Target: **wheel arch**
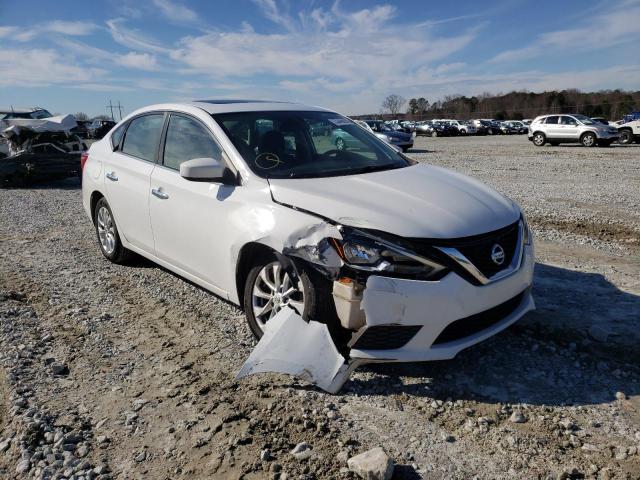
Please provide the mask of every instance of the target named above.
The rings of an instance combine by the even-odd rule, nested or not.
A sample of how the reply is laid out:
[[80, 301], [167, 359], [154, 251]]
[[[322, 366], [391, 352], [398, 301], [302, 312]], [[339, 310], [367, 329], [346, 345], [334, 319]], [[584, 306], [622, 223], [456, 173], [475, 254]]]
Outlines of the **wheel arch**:
[[91, 193], [90, 200], [90, 208], [91, 218], [94, 223], [95, 221], [95, 208], [97, 204], [97, 203], [101, 198], [105, 198], [101, 191], [96, 190]]
[[236, 271], [235, 275], [236, 291], [239, 301], [239, 306], [244, 311], [244, 307], [242, 299], [244, 295], [244, 287], [249, 273], [258, 258], [271, 255], [275, 256], [277, 252], [273, 248], [261, 243], [253, 241], [246, 244], [239, 251], [236, 263]]

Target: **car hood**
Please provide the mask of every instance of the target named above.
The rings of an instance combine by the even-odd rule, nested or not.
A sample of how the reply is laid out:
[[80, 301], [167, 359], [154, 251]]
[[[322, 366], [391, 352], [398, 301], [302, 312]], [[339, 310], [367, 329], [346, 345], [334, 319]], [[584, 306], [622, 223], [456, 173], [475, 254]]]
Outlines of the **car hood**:
[[269, 179], [274, 201], [303, 209], [349, 226], [374, 229], [405, 237], [446, 239], [464, 237], [493, 231], [517, 221], [521, 211], [511, 200], [478, 181], [458, 173], [437, 167], [420, 164], [404, 168], [364, 174], [335, 177], [306, 179]]

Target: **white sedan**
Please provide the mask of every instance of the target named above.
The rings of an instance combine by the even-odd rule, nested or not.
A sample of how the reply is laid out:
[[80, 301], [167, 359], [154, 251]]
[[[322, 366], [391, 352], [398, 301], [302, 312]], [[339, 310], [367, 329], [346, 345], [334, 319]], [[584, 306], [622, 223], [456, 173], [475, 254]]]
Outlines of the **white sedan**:
[[[415, 162], [342, 115], [321, 108], [281, 102], [213, 100], [189, 103], [153, 105], [130, 114], [83, 156], [83, 205], [95, 228], [100, 248], [106, 258], [120, 264], [135, 252], [243, 308], [252, 332], [260, 339], [272, 319], [286, 307], [306, 320], [325, 324], [337, 349], [346, 362], [435, 360], [452, 358], [460, 351], [500, 331], [534, 308], [531, 292], [534, 257], [532, 239], [523, 214], [513, 201], [472, 178], [441, 168]], [[312, 126], [329, 131], [338, 128], [350, 138], [343, 149], [336, 148], [329, 135], [312, 135]]]

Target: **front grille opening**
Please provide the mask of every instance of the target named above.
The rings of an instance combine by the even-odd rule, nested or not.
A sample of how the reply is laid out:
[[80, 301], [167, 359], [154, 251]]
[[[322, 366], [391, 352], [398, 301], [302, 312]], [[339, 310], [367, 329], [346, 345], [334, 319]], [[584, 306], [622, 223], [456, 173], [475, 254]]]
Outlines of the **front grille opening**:
[[515, 311], [522, 301], [525, 292], [524, 291], [511, 299], [488, 310], [455, 321], [446, 327], [431, 345], [438, 345], [462, 339], [485, 330], [498, 323]]
[[423, 327], [419, 326], [383, 325], [370, 327], [359, 337], [351, 348], [362, 350], [387, 350], [400, 348], [406, 345], [418, 332]]
[[[469, 245], [459, 246], [458, 249], [485, 277], [489, 278], [510, 265], [517, 250], [518, 238], [518, 224], [515, 224], [508, 230], [499, 234]], [[504, 260], [502, 264], [498, 265], [492, 259], [492, 247], [498, 243], [504, 250]]]

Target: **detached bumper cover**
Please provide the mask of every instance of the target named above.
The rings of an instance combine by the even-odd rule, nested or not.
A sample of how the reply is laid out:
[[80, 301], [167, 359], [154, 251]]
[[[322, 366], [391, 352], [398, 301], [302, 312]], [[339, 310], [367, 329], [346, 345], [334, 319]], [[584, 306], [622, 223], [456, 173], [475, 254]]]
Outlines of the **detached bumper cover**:
[[[453, 272], [438, 281], [421, 281], [372, 276], [368, 279], [362, 304], [367, 322], [352, 342], [350, 355], [351, 359], [398, 362], [451, 359], [462, 350], [488, 338], [507, 327], [535, 308], [530, 289], [532, 281], [534, 264], [533, 247], [526, 246], [521, 267], [509, 276], [486, 285], [476, 287]], [[399, 327], [397, 335], [406, 340], [410, 333], [415, 332], [403, 345], [396, 348], [359, 348], [359, 346], [376, 345], [367, 329], [377, 330], [380, 326]], [[421, 327], [416, 331], [403, 328], [408, 326]], [[360, 337], [367, 341], [359, 342]]]

